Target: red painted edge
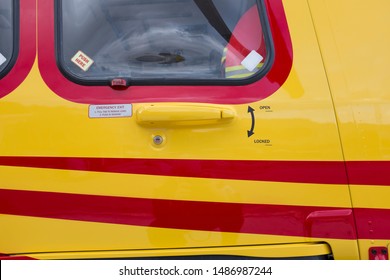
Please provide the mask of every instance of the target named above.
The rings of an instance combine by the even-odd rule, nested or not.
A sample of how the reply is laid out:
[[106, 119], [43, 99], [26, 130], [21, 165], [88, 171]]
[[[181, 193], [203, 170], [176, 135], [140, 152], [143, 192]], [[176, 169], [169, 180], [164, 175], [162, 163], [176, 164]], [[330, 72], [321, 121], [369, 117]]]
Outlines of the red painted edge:
[[2, 254], [0, 252], [0, 259], [1, 261], [12, 260], [36, 260], [36, 259], [26, 256], [19, 256], [18, 254], [18, 256]]
[[65, 78], [56, 65], [54, 38], [54, 1], [38, 0], [38, 60], [40, 72], [42, 77], [51, 90], [61, 97], [74, 102], [89, 104], [106, 104], [152, 102], [194, 102], [228, 104], [244, 104], [261, 100], [275, 93], [285, 82], [290, 72], [292, 65], [292, 44], [283, 7], [282, 0], [265, 0], [274, 42], [275, 54], [275, 61], [271, 69], [266, 76], [253, 84], [242, 86], [132, 86], [119, 92], [108, 86], [84, 86], [76, 84]]
[[20, 0], [20, 24], [19, 47], [19, 52], [17, 60], [14, 66], [8, 74], [4, 78], [0, 79], [0, 98], [1, 98], [7, 95], [17, 88], [25, 79], [32, 68], [36, 55], [36, 0]]
[[334, 161], [261, 161], [239, 160], [201, 160], [179, 159], [143, 159], [121, 158], [76, 158], [54, 157], [0, 157], [0, 165], [9, 166], [57, 169], [102, 172], [166, 176], [204, 178], [240, 180], [266, 181], [281, 182], [312, 183], [325, 184], [347, 184], [344, 162]]
[[303, 206], [273, 205], [187, 201], [120, 197], [88, 195], [0, 189], [0, 214], [26, 216], [105, 223], [163, 228], [241, 233], [316, 237], [346, 239], [356, 239], [353, 216], [349, 215], [334, 217], [329, 220], [306, 221], [308, 217], [313, 213], [347, 209], [342, 208]]

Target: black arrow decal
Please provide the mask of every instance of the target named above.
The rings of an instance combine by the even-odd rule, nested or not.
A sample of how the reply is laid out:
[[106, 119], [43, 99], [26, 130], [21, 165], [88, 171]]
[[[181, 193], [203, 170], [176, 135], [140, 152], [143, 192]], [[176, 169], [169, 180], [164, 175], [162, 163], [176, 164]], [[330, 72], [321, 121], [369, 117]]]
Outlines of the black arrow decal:
[[251, 115], [252, 122], [251, 129], [247, 131], [248, 137], [252, 137], [250, 136], [254, 135], [255, 122], [255, 118], [254, 111], [255, 111], [252, 107], [248, 106], [248, 113], [252, 114]]

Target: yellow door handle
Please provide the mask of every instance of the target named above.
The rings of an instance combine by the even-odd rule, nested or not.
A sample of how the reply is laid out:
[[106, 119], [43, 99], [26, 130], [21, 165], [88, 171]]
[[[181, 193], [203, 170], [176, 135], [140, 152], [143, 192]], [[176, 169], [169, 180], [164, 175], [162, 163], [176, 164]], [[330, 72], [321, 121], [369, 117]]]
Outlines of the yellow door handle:
[[228, 122], [233, 120], [236, 114], [234, 110], [228, 107], [224, 107], [201, 105], [172, 105], [157, 104], [140, 107], [136, 112], [136, 120], [139, 125], [164, 125], [168, 126], [177, 125], [197, 125], [217, 123]]

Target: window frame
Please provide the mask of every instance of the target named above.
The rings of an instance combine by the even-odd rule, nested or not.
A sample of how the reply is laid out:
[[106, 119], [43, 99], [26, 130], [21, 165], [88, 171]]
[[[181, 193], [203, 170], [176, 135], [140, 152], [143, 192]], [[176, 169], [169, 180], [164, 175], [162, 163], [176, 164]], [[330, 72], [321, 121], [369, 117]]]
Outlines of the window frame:
[[20, 39], [19, 41], [20, 33], [20, 0], [13, 0], [12, 3], [12, 19], [13, 27], [12, 25], [13, 32], [12, 45], [13, 43], [12, 49], [12, 53], [11, 58], [6, 61], [6, 66], [2, 69], [4, 70], [0, 70], [0, 80], [7, 76], [11, 70], [12, 70], [15, 65], [19, 55], [20, 47]]
[[[262, 68], [255, 74], [247, 78], [239, 79], [174, 79], [158, 78], [136, 79], [132, 79], [129, 77], [116, 77], [118, 78], [126, 80], [127, 86], [211, 86], [241, 86], [255, 83], [268, 74], [274, 63], [275, 57], [275, 52], [274, 43], [269, 20], [265, 0], [255, 0], [258, 8], [259, 16], [267, 52]], [[63, 31], [62, 24], [62, 2], [65, 0], [54, 0], [54, 16], [55, 20], [54, 24], [55, 36], [54, 34], [55, 44], [55, 55], [57, 67], [65, 78], [76, 84], [87, 86], [110, 86], [112, 79], [99, 79], [81, 78], [65, 68], [67, 68], [63, 60], [63, 48], [62, 35]]]
[[[262, 78], [251, 84], [241, 86], [221, 85], [169, 85], [135, 86], [116, 88], [108, 86], [86, 85], [81, 85], [74, 82], [65, 77], [57, 65], [55, 43], [55, 0], [26, 0], [21, 2], [22, 6], [29, 4], [33, 10], [31, 2], [38, 1], [37, 11], [36, 15], [38, 20], [37, 47], [38, 54], [37, 61], [41, 77], [50, 90], [59, 97], [76, 104], [98, 105], [103, 104], [130, 104], [149, 103], [178, 102], [236, 105], [248, 104], [261, 101], [278, 92], [286, 82], [292, 70], [294, 51], [283, 0], [264, 0], [266, 6], [267, 18], [270, 25], [272, 38], [274, 43], [274, 53], [275, 57], [271, 69]], [[29, 60], [32, 66], [31, 58], [35, 57], [35, 43], [35, 37], [30, 36], [34, 31], [32, 22], [26, 26], [23, 20], [21, 43], [21, 56], [30, 55]], [[12, 74], [24, 58], [20, 56]], [[17, 71], [26, 71], [30, 69], [25, 67]], [[0, 84], [9, 78], [0, 80]], [[25, 14], [22, 18], [30, 18]], [[31, 31], [25, 35], [27, 30]], [[0, 97], [2, 91], [0, 86]], [[30, 46], [27, 50], [25, 46]]]

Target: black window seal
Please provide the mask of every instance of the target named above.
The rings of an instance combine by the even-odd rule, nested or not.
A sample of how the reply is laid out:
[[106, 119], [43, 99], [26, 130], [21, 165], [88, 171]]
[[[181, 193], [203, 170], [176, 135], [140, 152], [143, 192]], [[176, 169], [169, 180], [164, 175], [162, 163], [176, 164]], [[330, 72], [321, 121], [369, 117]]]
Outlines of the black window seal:
[[[263, 66], [259, 72], [250, 77], [242, 79], [177, 79], [153, 78], [141, 80], [142, 79], [132, 79], [128, 77], [116, 77], [127, 81], [127, 86], [168, 86], [166, 85], [175, 86], [241, 86], [251, 84], [263, 78], [271, 69], [274, 63], [275, 55], [275, 51], [270, 24], [269, 22], [265, 0], [256, 0], [260, 18], [260, 22], [263, 32], [264, 39], [266, 46], [267, 54]], [[62, 30], [61, 26], [62, 20], [62, 11], [61, 6], [63, 0], [52, 0], [55, 1], [54, 6], [55, 48], [56, 63], [58, 68], [64, 77], [74, 83], [85, 86], [110, 86], [112, 79], [83, 79], [69, 71], [66, 70], [66, 68], [62, 62], [63, 47], [62, 38]]]
[[20, 32], [20, 0], [16, 0], [12, 1], [12, 9], [13, 25], [12, 30], [13, 28], [13, 45], [11, 58], [8, 61], [5, 67], [0, 72], [0, 79], [4, 78], [11, 70], [15, 65], [18, 57], [19, 55], [19, 44], [20, 38], [19, 40]]

